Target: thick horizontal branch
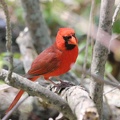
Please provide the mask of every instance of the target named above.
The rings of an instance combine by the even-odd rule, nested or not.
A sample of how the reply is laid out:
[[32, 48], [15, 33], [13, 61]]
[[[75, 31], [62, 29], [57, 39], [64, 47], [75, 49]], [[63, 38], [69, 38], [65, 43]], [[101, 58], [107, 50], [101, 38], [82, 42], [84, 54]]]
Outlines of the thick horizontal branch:
[[[86, 91], [83, 87], [79, 86], [70, 86], [72, 87], [68, 87], [61, 91], [60, 94], [63, 99], [68, 103], [71, 109], [76, 116], [77, 118], [77, 120], [88, 120], [89, 117], [89, 120], [99, 120], [99, 116], [95, 105], [91, 98], [90, 97], [88, 91]], [[54, 91], [53, 89], [52, 91]]]
[[[64, 115], [65, 116], [71, 120], [75, 120], [75, 118], [70, 108], [67, 103], [68, 102], [66, 102], [60, 97], [47, 89], [38, 84], [31, 81], [25, 78], [14, 73], [12, 74], [12, 78], [10, 82], [10, 85], [19, 89], [23, 89], [24, 91], [29, 92], [27, 93], [33, 96], [37, 96], [40, 97], [45, 101], [50, 104], [58, 110], [62, 112]], [[4, 80], [8, 73], [8, 71], [3, 69], [1, 69], [0, 72], [0, 79]]]
[[[32, 82], [27, 79], [20, 76], [14, 73], [12, 75], [12, 80], [10, 84], [12, 86], [16, 87], [16, 88], [25, 90], [29, 94], [33, 96], [37, 96], [40, 97], [49, 104], [53, 105], [57, 110], [61, 111], [64, 115], [65, 116], [71, 120], [75, 120], [76, 119], [75, 116], [77, 117], [77, 120], [87, 120], [87, 118], [90, 118], [90, 120], [98, 120], [99, 118], [97, 110], [95, 106], [95, 105], [90, 97], [88, 92], [83, 88], [79, 86], [73, 86], [64, 88], [66, 89], [61, 89], [59, 93], [57, 93], [61, 96], [59, 96], [53, 93], [54, 91], [55, 93], [56, 87], [53, 87], [49, 86], [50, 91], [47, 89], [36, 83]], [[9, 71], [2, 69], [0, 72], [0, 79], [4, 79]], [[51, 92], [52, 90], [53, 92]]]

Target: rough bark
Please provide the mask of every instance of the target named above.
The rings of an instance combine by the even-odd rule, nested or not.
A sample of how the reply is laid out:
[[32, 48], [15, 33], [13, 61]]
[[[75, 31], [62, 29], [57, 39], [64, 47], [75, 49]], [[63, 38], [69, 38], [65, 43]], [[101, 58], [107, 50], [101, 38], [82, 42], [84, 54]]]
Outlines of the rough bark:
[[[102, 45], [101, 40], [106, 36], [106, 32], [107, 33], [111, 35], [111, 30], [112, 18], [113, 12], [114, 0], [103, 0], [101, 1], [100, 18], [98, 32], [97, 34], [96, 41], [93, 52], [93, 56], [91, 68], [91, 73], [96, 75], [96, 76], [104, 78], [102, 77], [104, 77], [105, 65], [107, 58], [108, 53], [108, 49], [104, 46]], [[96, 82], [94, 78], [93, 77], [91, 81], [90, 92], [93, 99], [96, 104], [99, 114], [101, 120], [102, 120], [102, 112], [103, 106], [102, 108], [103, 102], [103, 85], [99, 83]]]
[[[76, 115], [77, 119], [78, 120], [88, 120], [86, 119], [93, 120], [98, 120], [99, 118], [99, 116], [95, 105], [89, 95], [88, 91], [85, 90], [85, 88], [78, 86], [72, 86], [70, 87], [65, 88], [67, 89], [60, 90], [60, 93], [57, 93], [66, 101], [67, 101], [68, 104], [75, 115]], [[52, 91], [54, 92], [54, 88]]]
[[[73, 115], [71, 110], [67, 103], [68, 102], [66, 102], [61, 98], [57, 95], [52, 92], [51, 92], [47, 89], [38, 84], [26, 79], [26, 78], [20, 76], [14, 73], [12, 75], [12, 80], [10, 81], [10, 85], [19, 89], [22, 89], [30, 94], [30, 95], [35, 96], [41, 97], [43, 100], [47, 102], [60, 111], [68, 118], [71, 120], [75, 120], [75, 116]], [[0, 79], [4, 80], [8, 73], [9, 72], [3, 69], [0, 72]]]
[[[47, 89], [36, 83], [30, 81], [25, 78], [22, 77], [14, 73], [12, 75], [12, 83], [11, 81], [10, 85], [15, 87], [19, 89], [22, 89], [29, 93], [30, 95], [35, 96], [41, 97], [43, 100], [52, 105], [58, 110], [62, 112], [64, 115], [65, 116], [71, 120], [75, 120], [77, 116], [77, 120], [87, 120], [89, 118], [91, 120], [97, 120], [99, 119], [97, 111], [95, 107], [95, 105], [89, 96], [88, 92], [84, 89], [81, 87], [77, 86], [73, 86], [69, 88], [63, 89], [65, 90], [59, 90], [63, 92], [58, 93], [63, 97], [63, 99], [57, 95], [52, 92], [51, 92]], [[2, 79], [3, 80], [7, 75], [8, 73], [9, 72], [3, 69], [0, 72], [0, 79]], [[52, 88], [54, 92], [54, 90], [56, 89]]]
[[47, 25], [46, 24], [42, 16], [42, 13], [40, 9], [40, 5], [39, 0], [21, 0], [23, 8], [24, 8], [25, 14], [25, 19], [28, 27], [31, 34], [31, 36], [34, 42], [34, 44], [38, 52], [40, 52], [45, 48], [51, 43], [50, 38], [48, 31]]
[[6, 78], [6, 82], [10, 82], [9, 81], [11, 78], [12, 73], [13, 69], [13, 59], [12, 48], [11, 44], [12, 46], [12, 40], [11, 31], [11, 27], [9, 14], [8, 7], [5, 1], [4, 0], [0, 0], [0, 2], [2, 6], [4, 13], [6, 17], [6, 48], [8, 55], [8, 62], [7, 60], [8, 64], [8, 67], [9, 71], [7, 77]]

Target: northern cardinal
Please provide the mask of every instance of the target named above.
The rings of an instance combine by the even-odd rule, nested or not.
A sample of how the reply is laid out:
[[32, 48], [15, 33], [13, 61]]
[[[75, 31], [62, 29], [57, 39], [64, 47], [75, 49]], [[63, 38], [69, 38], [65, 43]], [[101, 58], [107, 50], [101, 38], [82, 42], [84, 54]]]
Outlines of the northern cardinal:
[[[55, 76], [58, 76], [65, 73], [71, 69], [71, 65], [75, 62], [78, 55], [78, 45], [77, 47], [78, 41], [76, 37], [75, 38], [75, 33], [73, 29], [69, 28], [60, 28], [57, 34], [55, 42], [48, 48], [44, 50], [44, 51], [39, 54], [33, 62], [30, 69], [26, 75], [26, 79], [27, 78], [32, 81], [34, 81], [42, 75], [42, 77], [43, 75], [45, 80], [49, 80], [52, 81], [48, 78]], [[23, 90], [20, 90], [15, 98], [12, 103], [7, 110], [6, 113], [10, 111], [15, 105], [18, 101], [24, 92]]]

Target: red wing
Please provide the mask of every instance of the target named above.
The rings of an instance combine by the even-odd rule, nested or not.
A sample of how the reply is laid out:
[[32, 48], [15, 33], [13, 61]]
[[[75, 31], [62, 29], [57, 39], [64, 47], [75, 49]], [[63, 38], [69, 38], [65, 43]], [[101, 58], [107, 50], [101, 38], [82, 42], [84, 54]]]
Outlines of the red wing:
[[51, 47], [47, 49], [40, 54], [38, 56], [34, 61], [32, 64], [31, 68], [28, 72], [29, 75], [36, 76], [45, 74], [53, 71], [59, 67], [60, 62], [57, 56], [57, 53], [55, 49], [52, 48], [54, 47]]

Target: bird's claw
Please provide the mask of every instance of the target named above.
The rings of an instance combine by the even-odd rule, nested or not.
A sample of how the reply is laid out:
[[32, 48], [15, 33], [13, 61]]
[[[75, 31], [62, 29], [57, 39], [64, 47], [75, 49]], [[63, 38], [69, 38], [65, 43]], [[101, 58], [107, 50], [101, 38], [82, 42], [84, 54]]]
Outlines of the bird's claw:
[[57, 93], [61, 91], [67, 87], [73, 86], [73, 84], [68, 82], [62, 82], [64, 81], [60, 82], [62, 83], [56, 84], [55, 88], [56, 86], [56, 91]]

